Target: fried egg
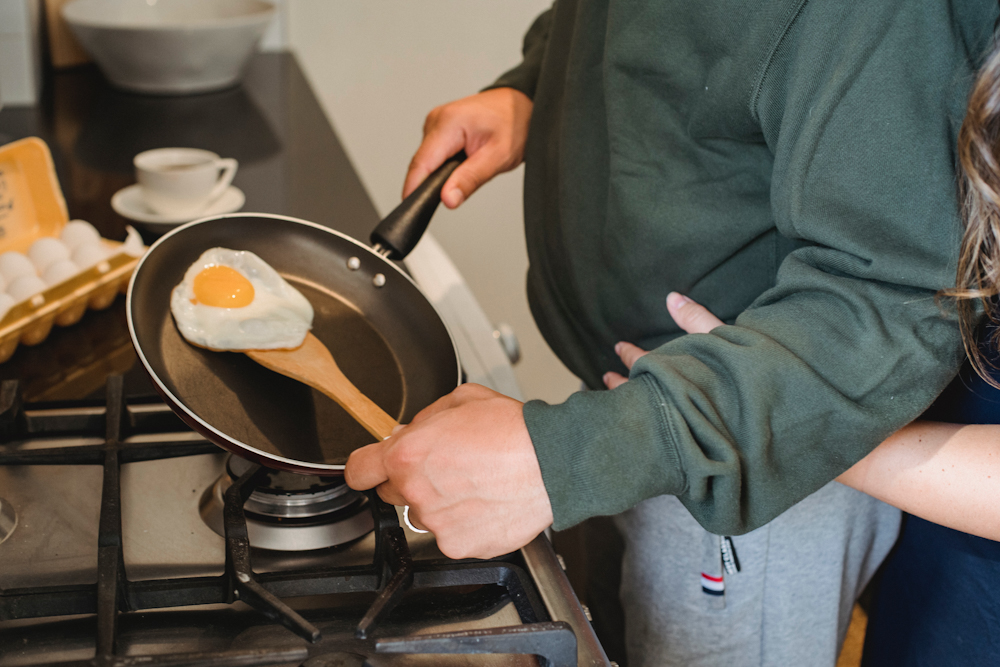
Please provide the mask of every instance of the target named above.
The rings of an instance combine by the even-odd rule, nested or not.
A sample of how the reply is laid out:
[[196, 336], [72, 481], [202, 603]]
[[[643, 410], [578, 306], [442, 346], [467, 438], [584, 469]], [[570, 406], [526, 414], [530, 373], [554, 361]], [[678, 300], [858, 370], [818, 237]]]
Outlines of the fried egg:
[[171, 311], [178, 329], [184, 338], [192, 344], [216, 350], [289, 349], [301, 346], [312, 324], [313, 308], [307, 299], [287, 282], [269, 265], [254, 253], [223, 248], [212, 248], [203, 253], [187, 270], [182, 280], [174, 289], [171, 296]]

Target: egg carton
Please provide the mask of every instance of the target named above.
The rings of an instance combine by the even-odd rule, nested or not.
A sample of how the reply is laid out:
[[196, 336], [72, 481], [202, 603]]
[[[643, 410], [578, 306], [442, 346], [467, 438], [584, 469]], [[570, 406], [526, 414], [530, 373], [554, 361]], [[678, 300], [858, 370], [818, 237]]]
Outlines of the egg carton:
[[[88, 309], [103, 309], [111, 305], [118, 293], [126, 291], [129, 278], [145, 249], [138, 233], [129, 227], [129, 235], [124, 243], [99, 238], [99, 242], [105, 251], [105, 258], [11, 306], [0, 318], [0, 363], [9, 359], [20, 344], [37, 345], [47, 338], [53, 326], [68, 326], [77, 322]], [[25, 253], [38, 238], [59, 237], [69, 221], [67, 208], [56, 175], [50, 152], [44, 141], [31, 137], [0, 146], [0, 252]]]
[[69, 326], [79, 321], [88, 309], [101, 310], [110, 306], [118, 294], [126, 291], [129, 279], [140, 258], [126, 250], [126, 245], [103, 239], [110, 254], [106, 259], [66, 280], [51, 287], [13, 306], [0, 321], [0, 364], [12, 356], [19, 344], [36, 345], [46, 340], [54, 325]]

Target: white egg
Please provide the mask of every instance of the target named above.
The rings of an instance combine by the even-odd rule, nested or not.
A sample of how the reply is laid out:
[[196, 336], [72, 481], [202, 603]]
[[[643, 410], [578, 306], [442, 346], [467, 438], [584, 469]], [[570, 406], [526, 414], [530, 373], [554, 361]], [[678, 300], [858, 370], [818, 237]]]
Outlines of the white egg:
[[79, 267], [69, 259], [65, 259], [54, 263], [49, 266], [42, 275], [42, 279], [50, 286], [60, 283], [72, 277], [80, 272]]
[[76, 265], [82, 269], [88, 268], [106, 259], [107, 255], [106, 249], [99, 243], [86, 242], [77, 247], [72, 254], [72, 260]]
[[69, 259], [71, 254], [69, 248], [58, 239], [50, 237], [44, 237], [37, 240], [32, 244], [27, 253], [37, 272], [41, 275], [52, 264], [61, 260]]
[[26, 255], [16, 252], [6, 252], [0, 255], [0, 273], [8, 285], [23, 276], [32, 276], [37, 275], [34, 265]]
[[[217, 350], [284, 349], [296, 348], [301, 345], [312, 324], [313, 310], [308, 300], [262, 259], [249, 251], [239, 251], [223, 248], [212, 248], [204, 253], [187, 270], [182, 281], [174, 288], [171, 298], [171, 311], [180, 332], [190, 343]], [[241, 307], [221, 307], [200, 303], [196, 295], [195, 280], [203, 271], [212, 267], [228, 267], [234, 270], [252, 286], [252, 301]]]
[[123, 252], [133, 257], [139, 257], [144, 254], [146, 249], [141, 236], [137, 230], [130, 226], [127, 226], [127, 236], [120, 249]]
[[71, 251], [76, 249], [80, 245], [86, 243], [99, 243], [101, 238], [99, 233], [95, 227], [86, 221], [80, 220], [72, 220], [65, 225], [59, 238]]
[[40, 278], [34, 275], [25, 275], [11, 282], [7, 289], [7, 293], [18, 302], [22, 301], [45, 290], [47, 287], [46, 283]]
[[8, 294], [4, 293], [0, 293], [0, 319], [2, 319], [16, 303], [15, 299]]

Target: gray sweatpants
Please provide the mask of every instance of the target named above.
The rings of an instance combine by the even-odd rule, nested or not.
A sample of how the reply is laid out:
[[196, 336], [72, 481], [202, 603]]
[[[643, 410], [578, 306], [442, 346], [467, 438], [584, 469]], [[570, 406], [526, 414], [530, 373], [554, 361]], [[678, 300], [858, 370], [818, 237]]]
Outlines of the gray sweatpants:
[[849, 623], [852, 605], [898, 537], [900, 511], [833, 481], [763, 527], [745, 535], [731, 538], [741, 571], [727, 574], [721, 558], [721, 538], [705, 531], [674, 496], [649, 499], [615, 519], [625, 541], [620, 598], [625, 612], [627, 650], [630, 667], [681, 665], [687, 667], [834, 666]]

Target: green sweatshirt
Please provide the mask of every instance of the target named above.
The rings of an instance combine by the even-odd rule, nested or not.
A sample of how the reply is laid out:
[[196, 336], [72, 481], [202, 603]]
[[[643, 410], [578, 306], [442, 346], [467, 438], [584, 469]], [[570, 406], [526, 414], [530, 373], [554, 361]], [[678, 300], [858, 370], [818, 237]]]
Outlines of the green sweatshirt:
[[[953, 284], [961, 226], [957, 208], [954, 147], [970, 84], [997, 17], [996, 3], [985, 0], [772, 0], [560, 0], [534, 23], [525, 40], [523, 63], [493, 84], [517, 88], [535, 100], [526, 157], [524, 207], [530, 262], [528, 293], [534, 315], [548, 342], [568, 367], [596, 389], [605, 371], [625, 372], [612, 347], [622, 339], [649, 349], [620, 389], [577, 393], [560, 406], [529, 401], [524, 413], [559, 530], [591, 516], [618, 513], [655, 494], [675, 494], [707, 530], [732, 535], [759, 527], [842, 472], [894, 431], [919, 415], [956, 373], [962, 354], [955, 317], [934, 293]], [[665, 308], [665, 297], [673, 290], [691, 296], [728, 323], [709, 334], [681, 335]]]

